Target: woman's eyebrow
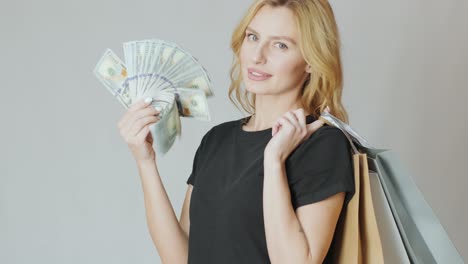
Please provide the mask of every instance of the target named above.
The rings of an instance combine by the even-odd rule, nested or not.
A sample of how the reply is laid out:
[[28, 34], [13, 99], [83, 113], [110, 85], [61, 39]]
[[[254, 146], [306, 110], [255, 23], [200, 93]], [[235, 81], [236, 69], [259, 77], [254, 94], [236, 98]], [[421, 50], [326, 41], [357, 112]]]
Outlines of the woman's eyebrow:
[[[272, 36], [269, 38], [274, 39], [283, 39], [287, 40], [295, 45], [297, 45], [295, 41], [290, 37], [286, 36]], [[248, 30], [258, 35], [259, 35], [259, 33], [250, 27], [247, 27], [247, 31]]]

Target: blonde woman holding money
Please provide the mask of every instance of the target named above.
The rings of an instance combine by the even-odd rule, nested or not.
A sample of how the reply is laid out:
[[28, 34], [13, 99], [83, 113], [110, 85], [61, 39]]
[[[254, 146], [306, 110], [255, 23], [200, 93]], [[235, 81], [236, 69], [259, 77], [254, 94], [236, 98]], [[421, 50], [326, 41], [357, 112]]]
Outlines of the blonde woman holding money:
[[157, 112], [149, 103], [142, 100], [131, 106], [119, 122], [119, 128], [122, 136], [128, 144], [136, 160], [143, 187], [148, 227], [152, 238], [163, 263], [221, 264], [238, 263], [332, 263], [333, 255], [334, 232], [345, 207], [355, 192], [349, 142], [340, 130], [322, 123], [317, 117], [326, 110], [347, 123], [347, 114], [341, 102], [342, 88], [342, 67], [340, 57], [338, 32], [332, 8], [326, 0], [259, 0], [253, 4], [233, 32], [231, 44], [235, 58], [231, 74], [230, 99], [251, 115], [244, 118], [217, 124], [204, 135], [196, 152], [180, 217], [177, 218], [158, 172], [149, 126], [158, 121]]

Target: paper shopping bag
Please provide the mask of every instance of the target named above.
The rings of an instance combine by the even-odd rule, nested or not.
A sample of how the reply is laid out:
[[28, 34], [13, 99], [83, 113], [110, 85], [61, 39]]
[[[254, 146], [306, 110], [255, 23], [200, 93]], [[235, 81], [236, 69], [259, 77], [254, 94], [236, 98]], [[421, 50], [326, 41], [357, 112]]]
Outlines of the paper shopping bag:
[[394, 152], [390, 150], [368, 149], [366, 151], [378, 174], [390, 205], [407, 251], [412, 263], [419, 264], [434, 264], [438, 263], [443, 264], [447, 263], [460, 264], [464, 263], [459, 253], [448, 236], [445, 230], [431, 208], [426, 201], [407, 170]]
[[[381, 187], [386, 199], [382, 204], [383, 206], [387, 204], [391, 212], [393, 221], [385, 211], [376, 210], [377, 218], [389, 220], [387, 221], [378, 221], [381, 236], [385, 259], [390, 258], [396, 258], [400, 261], [390, 263], [406, 263], [406, 255], [412, 263], [421, 264], [444, 263], [464, 263], [461, 257], [442, 226], [407, 171], [394, 153], [388, 149], [377, 149], [356, 133], [351, 127], [327, 112], [323, 112], [320, 119], [330, 125], [340, 128], [357, 147], [361, 151], [367, 154], [369, 169], [376, 173], [371, 175], [377, 176]], [[402, 242], [407, 254], [403, 254], [401, 249]], [[398, 233], [393, 229], [394, 224], [398, 229]], [[373, 191], [381, 194], [374, 186]]]
[[336, 228], [335, 233], [337, 239], [332, 249], [335, 253], [333, 263], [360, 264], [380, 264], [384, 262], [382, 247], [379, 232], [377, 225], [370, 185], [368, 165], [366, 154], [359, 153], [350, 141], [353, 148], [353, 165], [354, 173], [355, 193], [349, 202], [345, 210], [343, 221], [340, 221]]
[[[384, 259], [386, 263], [399, 264], [410, 264], [411, 262], [407, 253], [399, 231], [389, 204], [381, 184], [379, 176], [375, 171], [369, 169], [369, 177], [371, 190], [376, 218], [382, 245]], [[368, 156], [368, 162], [371, 169], [370, 160]]]

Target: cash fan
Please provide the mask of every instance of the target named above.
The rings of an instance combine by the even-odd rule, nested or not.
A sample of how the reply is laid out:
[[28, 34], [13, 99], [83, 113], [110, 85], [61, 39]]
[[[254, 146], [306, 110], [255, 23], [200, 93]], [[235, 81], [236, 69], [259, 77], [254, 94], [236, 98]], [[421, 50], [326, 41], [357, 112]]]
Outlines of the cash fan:
[[95, 74], [114, 96], [126, 107], [132, 104], [137, 100], [148, 97], [153, 97], [152, 106], [159, 110], [161, 119], [150, 127], [156, 149], [160, 153], [166, 153], [174, 143], [175, 137], [181, 135], [181, 128], [180, 117], [191, 117], [196, 119], [208, 121], [211, 119], [206, 98], [213, 96], [211, 81], [206, 70], [195, 57], [174, 43], [157, 39], [133, 41], [123, 43], [125, 64], [112, 51], [108, 49], [95, 67]]

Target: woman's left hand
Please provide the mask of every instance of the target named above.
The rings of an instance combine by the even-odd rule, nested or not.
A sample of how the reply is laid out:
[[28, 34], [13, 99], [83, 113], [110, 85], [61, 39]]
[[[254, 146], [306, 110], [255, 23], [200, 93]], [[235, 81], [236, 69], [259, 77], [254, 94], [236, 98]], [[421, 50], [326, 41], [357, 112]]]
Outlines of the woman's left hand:
[[319, 119], [309, 124], [306, 124], [306, 118], [303, 107], [292, 111], [286, 112], [283, 116], [276, 120], [276, 121], [272, 128], [272, 138], [267, 145], [264, 152], [264, 157], [276, 159], [284, 162], [293, 150], [324, 124], [324, 122]]

